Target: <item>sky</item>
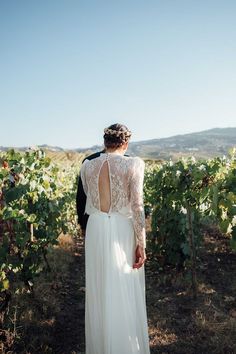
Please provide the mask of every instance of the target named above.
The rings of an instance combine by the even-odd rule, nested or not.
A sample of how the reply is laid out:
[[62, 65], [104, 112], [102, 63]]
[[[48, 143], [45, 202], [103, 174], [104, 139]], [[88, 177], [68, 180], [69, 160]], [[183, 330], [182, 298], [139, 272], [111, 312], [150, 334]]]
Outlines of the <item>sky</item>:
[[210, 129], [216, 127], [236, 127], [236, 0], [64, 0], [0, 0], [0, 146], [28, 146], [45, 144], [60, 146], [68, 149], [89, 147], [103, 144], [103, 130], [111, 124], [116, 123], [125, 124], [132, 132], [131, 142], [165, 137]]

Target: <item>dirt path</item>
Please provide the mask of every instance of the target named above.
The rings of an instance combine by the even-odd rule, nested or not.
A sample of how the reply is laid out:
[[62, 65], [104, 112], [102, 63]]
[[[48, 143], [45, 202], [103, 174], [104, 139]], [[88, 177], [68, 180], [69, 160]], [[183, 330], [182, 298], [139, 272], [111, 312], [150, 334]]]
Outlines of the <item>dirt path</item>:
[[15, 298], [19, 304], [16, 327], [17, 333], [17, 338], [14, 345], [13, 351], [5, 351], [4, 354], [75, 354], [84, 353], [84, 332], [85, 286], [84, 251], [83, 239], [79, 238], [74, 239], [69, 236], [63, 236], [60, 240], [60, 245], [51, 250], [48, 256], [48, 260], [51, 267], [51, 272], [42, 272], [35, 283], [35, 290], [34, 294], [28, 294], [26, 293]]
[[74, 257], [73, 255], [74, 260], [70, 265], [68, 275], [65, 279], [66, 283], [64, 284], [65, 292], [57, 294], [61, 297], [61, 311], [56, 315], [55, 322], [54, 341], [52, 347], [53, 353], [64, 354], [75, 354], [84, 353], [85, 349], [84, 345], [85, 341], [84, 334], [84, 321], [85, 299], [85, 284], [84, 253], [84, 248], [83, 239], [79, 238], [75, 240]]

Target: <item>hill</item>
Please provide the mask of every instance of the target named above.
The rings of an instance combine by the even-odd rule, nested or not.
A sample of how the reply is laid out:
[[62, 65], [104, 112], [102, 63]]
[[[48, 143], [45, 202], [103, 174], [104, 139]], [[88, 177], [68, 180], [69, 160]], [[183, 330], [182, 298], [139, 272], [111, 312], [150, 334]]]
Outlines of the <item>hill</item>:
[[[134, 142], [131, 141], [128, 148], [127, 153], [131, 155], [135, 155], [149, 159], [162, 159], [164, 160], [171, 159], [175, 160], [182, 156], [195, 156], [197, 159], [202, 158], [209, 158], [217, 156], [227, 155], [230, 149], [236, 146], [236, 128], [215, 128], [213, 129], [188, 134], [178, 135], [166, 138], [146, 140], [142, 141]], [[98, 146], [88, 149], [92, 152], [100, 150], [103, 146]], [[85, 149], [76, 149], [77, 152], [85, 152]]]
[[[130, 142], [127, 154], [132, 156], [136, 155], [146, 159], [157, 159], [166, 160], [170, 159], [175, 160], [182, 156], [195, 156], [197, 159], [202, 158], [211, 158], [217, 156], [227, 155], [230, 149], [236, 146], [236, 127], [231, 127], [227, 128], [215, 128], [199, 132], [173, 136], [172, 137], [146, 140], [135, 142]], [[68, 159], [76, 163], [82, 159], [86, 155], [97, 151], [102, 150], [103, 146], [96, 145], [86, 148], [79, 148], [72, 150], [66, 149], [56, 146], [49, 146], [45, 144], [38, 146], [46, 151], [49, 156], [57, 160], [58, 159], [62, 162]], [[0, 147], [0, 151], [6, 151], [11, 147]], [[21, 147], [16, 149], [22, 151], [27, 150], [27, 147]]]
[[202, 158], [211, 158], [217, 156], [227, 155], [230, 149], [236, 146], [236, 128], [216, 128], [208, 130], [194, 133], [179, 135], [166, 138], [143, 141], [131, 144], [132, 153], [144, 157], [161, 159], [165, 160], [171, 158], [175, 160], [181, 156], [195, 156], [197, 159]]

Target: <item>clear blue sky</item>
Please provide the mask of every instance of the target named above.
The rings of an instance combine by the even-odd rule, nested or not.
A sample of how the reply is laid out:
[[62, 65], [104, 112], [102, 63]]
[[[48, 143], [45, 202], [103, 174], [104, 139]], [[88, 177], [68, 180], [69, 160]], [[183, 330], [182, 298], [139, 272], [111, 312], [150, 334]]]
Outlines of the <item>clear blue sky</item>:
[[236, 0], [96, 0], [0, 0], [0, 146], [24, 146], [44, 144], [56, 145], [66, 148], [86, 147], [103, 143], [102, 135], [104, 127], [117, 122], [125, 124], [133, 131], [132, 141], [151, 139], [219, 127], [236, 126]]

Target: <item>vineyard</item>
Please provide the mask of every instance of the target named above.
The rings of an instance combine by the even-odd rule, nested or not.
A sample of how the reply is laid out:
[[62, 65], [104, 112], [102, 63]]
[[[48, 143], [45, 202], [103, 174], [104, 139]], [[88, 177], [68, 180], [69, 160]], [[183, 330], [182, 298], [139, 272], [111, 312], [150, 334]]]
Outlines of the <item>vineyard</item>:
[[[59, 248], [62, 235], [70, 235], [71, 242], [81, 242], [80, 233], [77, 223], [75, 203], [78, 177], [81, 160], [66, 166], [56, 162], [45, 154], [43, 150], [36, 149], [22, 153], [11, 150], [0, 154], [0, 324], [0, 340], [2, 352], [14, 353], [20, 339], [15, 328], [17, 320], [12, 321], [13, 311], [12, 306], [22, 294], [28, 294], [33, 298], [41, 276], [55, 271], [52, 261], [61, 262], [53, 258], [53, 252]], [[170, 161], [161, 163], [146, 161], [144, 192], [145, 212], [148, 224], [147, 241], [148, 258], [150, 258], [150, 268], [147, 264], [147, 274], [156, 283], [155, 274], [163, 274], [167, 280], [166, 270], [171, 269], [174, 274], [184, 274], [184, 287], [193, 301], [197, 301], [199, 294], [199, 269], [200, 257], [204, 244], [205, 230], [215, 230], [216, 234], [223, 236], [230, 254], [235, 255], [236, 245], [236, 149], [230, 152], [229, 156], [197, 161], [193, 158], [183, 158], [174, 163]], [[41, 352], [56, 353], [50, 346], [41, 348]], [[232, 354], [236, 348], [235, 342], [228, 347]], [[231, 296], [232, 305], [236, 307], [235, 298]], [[40, 352], [31, 348], [30, 353]], [[172, 353], [178, 353], [177, 349], [173, 349]], [[189, 353], [199, 353], [190, 350]]]

